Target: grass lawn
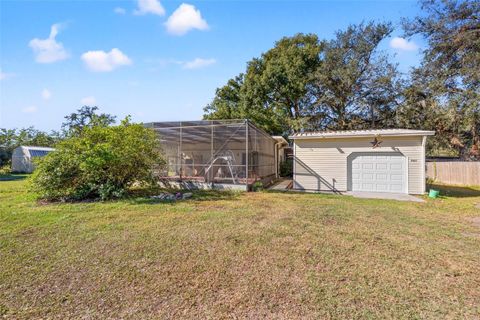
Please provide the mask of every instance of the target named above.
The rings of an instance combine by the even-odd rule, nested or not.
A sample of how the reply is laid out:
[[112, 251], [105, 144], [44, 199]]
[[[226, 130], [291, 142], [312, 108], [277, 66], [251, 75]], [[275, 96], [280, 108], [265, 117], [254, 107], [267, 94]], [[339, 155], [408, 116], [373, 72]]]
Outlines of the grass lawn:
[[40, 205], [25, 191], [25, 180], [0, 181], [0, 315], [8, 319], [27, 318], [116, 318], [289, 318], [425, 318], [436, 319], [455, 318], [478, 319], [480, 315], [480, 191], [473, 189], [442, 189], [446, 197], [421, 203], [361, 199], [332, 195], [263, 192], [238, 194], [207, 192], [196, 194], [194, 199], [175, 203], [160, 203], [141, 198], [114, 202]]

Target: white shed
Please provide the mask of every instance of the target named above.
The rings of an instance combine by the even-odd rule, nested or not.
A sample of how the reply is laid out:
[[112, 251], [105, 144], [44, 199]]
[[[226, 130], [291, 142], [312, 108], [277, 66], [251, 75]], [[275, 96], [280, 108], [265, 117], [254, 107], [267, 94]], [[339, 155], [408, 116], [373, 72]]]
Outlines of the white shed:
[[382, 130], [363, 130], [312, 132], [294, 134], [288, 138], [293, 139], [294, 159], [294, 181], [293, 188], [299, 190], [330, 191], [336, 192], [355, 191], [382, 192], [420, 194], [425, 193], [425, 144], [427, 136], [434, 135], [433, 131], [401, 129], [384, 129]]
[[29, 173], [33, 172], [34, 168], [33, 160], [37, 157], [42, 157], [46, 155], [56, 149], [46, 147], [28, 146], [19, 146], [13, 150], [12, 157], [12, 172], [23, 173]]

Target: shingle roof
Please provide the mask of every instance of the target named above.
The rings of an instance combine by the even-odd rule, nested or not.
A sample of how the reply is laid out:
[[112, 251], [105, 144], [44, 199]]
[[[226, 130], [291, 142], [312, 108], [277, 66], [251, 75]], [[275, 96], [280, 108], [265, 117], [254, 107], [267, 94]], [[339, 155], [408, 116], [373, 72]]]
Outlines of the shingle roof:
[[334, 131], [318, 131], [298, 133], [293, 134], [288, 137], [291, 139], [297, 139], [320, 138], [343, 138], [364, 137], [387, 136], [426, 136], [433, 135], [436, 133], [433, 131], [417, 130], [407, 129], [376, 129], [374, 130], [356, 130]]

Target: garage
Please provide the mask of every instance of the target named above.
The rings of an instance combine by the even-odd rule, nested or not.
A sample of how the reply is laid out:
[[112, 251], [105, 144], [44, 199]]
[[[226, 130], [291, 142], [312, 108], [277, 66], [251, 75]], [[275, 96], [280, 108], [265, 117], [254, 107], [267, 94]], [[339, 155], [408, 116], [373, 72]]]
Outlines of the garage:
[[351, 191], [382, 192], [407, 193], [407, 189], [406, 184], [407, 180], [406, 163], [406, 157], [399, 153], [394, 152], [390, 153], [387, 152], [383, 153], [372, 152], [370, 153], [353, 153], [350, 160], [351, 172], [349, 176], [351, 179]]
[[293, 142], [294, 161], [293, 170], [293, 189], [300, 190], [323, 191], [338, 193], [351, 191], [356, 192], [379, 192], [417, 194], [425, 194], [425, 147], [427, 137], [433, 135], [433, 131], [405, 129], [379, 129], [375, 130], [360, 130], [305, 132], [293, 134], [289, 137]]

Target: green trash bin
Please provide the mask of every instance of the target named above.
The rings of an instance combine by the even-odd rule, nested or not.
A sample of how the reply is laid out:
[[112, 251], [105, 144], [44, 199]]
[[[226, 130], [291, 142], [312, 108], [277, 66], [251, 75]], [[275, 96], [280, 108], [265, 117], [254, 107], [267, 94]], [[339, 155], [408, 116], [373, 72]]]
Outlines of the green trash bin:
[[437, 198], [439, 195], [440, 191], [438, 190], [430, 189], [429, 193], [429, 197], [432, 198]]

